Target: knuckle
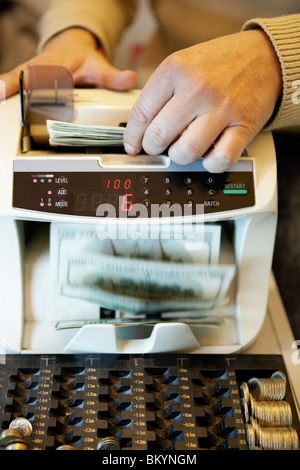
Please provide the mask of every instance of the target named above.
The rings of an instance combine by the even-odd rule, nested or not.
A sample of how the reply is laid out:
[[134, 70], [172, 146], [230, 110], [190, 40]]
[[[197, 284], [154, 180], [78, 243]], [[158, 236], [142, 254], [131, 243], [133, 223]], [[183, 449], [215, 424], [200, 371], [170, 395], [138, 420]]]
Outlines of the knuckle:
[[190, 142], [186, 142], [180, 145], [180, 151], [184, 157], [184, 158], [189, 160], [190, 161], [194, 161], [199, 159], [200, 157], [201, 159], [202, 154], [201, 150], [195, 145]]
[[145, 145], [150, 144], [151, 147], [155, 147], [156, 148], [158, 147], [162, 149], [166, 147], [168, 143], [165, 135], [162, 129], [162, 128], [156, 126], [152, 126], [147, 129], [145, 136]]
[[257, 117], [254, 115], [248, 112], [246, 114], [246, 112], [242, 115], [240, 127], [243, 128], [244, 132], [250, 134], [256, 129], [257, 125]]
[[130, 119], [134, 121], [135, 122], [145, 125], [147, 125], [149, 121], [149, 118], [147, 110], [143, 104], [135, 104], [132, 109], [131, 112]]
[[183, 67], [183, 61], [181, 56], [180, 51], [179, 52], [175, 52], [169, 55], [163, 62], [163, 66], [167, 72], [172, 73], [179, 70]]

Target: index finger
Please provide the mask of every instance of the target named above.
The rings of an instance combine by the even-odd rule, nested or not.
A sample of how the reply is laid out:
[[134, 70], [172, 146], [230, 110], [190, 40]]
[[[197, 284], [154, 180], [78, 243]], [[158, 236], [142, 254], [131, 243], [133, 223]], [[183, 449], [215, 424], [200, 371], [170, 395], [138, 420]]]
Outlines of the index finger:
[[168, 76], [165, 72], [163, 63], [153, 74], [149, 79], [131, 110], [124, 135], [124, 146], [127, 153], [131, 155], [135, 155], [140, 152], [145, 131], [153, 119], [173, 96], [173, 86]]

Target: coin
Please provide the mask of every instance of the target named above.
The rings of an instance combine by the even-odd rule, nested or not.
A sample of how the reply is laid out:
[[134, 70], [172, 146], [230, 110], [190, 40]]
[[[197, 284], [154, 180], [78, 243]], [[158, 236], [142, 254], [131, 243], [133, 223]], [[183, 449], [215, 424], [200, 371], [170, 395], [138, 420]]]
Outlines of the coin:
[[120, 443], [117, 438], [108, 436], [100, 440], [97, 446], [97, 450], [119, 450], [120, 448]]
[[255, 377], [254, 377], [250, 379], [249, 378], [248, 385], [249, 391], [251, 395], [256, 399], [254, 400], [258, 400], [261, 398], [262, 394], [262, 385], [261, 380]]
[[21, 441], [23, 440], [23, 436], [22, 432], [17, 429], [7, 429], [3, 431], [2, 432], [0, 436], [0, 446], [6, 446], [12, 442]]
[[246, 424], [245, 427], [247, 439], [248, 445], [250, 450], [256, 449], [255, 448], [255, 431], [251, 424]]
[[24, 441], [17, 441], [19, 442], [14, 442], [7, 445], [5, 449], [6, 450], [29, 450], [30, 448], [29, 444]]
[[56, 450], [76, 450], [76, 448], [75, 447], [68, 444], [64, 444], [56, 448]]
[[247, 404], [249, 400], [249, 390], [248, 386], [246, 382], [242, 382], [240, 386], [240, 390], [241, 396], [246, 400]]
[[245, 398], [241, 398], [241, 402], [243, 414], [244, 419], [245, 423], [248, 423], [249, 419], [249, 413], [248, 406], [247, 402]]
[[30, 422], [30, 421], [25, 418], [21, 417], [17, 418], [16, 418], [10, 423], [9, 428], [12, 429], [16, 429], [20, 431], [25, 438], [30, 437], [32, 433], [32, 426]]

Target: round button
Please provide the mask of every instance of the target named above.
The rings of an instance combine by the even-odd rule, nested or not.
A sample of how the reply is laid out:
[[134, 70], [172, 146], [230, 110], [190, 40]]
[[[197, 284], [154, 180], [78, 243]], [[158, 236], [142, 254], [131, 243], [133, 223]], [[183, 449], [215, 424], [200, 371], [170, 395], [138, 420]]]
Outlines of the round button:
[[143, 188], [142, 193], [144, 194], [142, 195], [148, 196], [150, 194], [150, 190], [147, 188]]
[[215, 190], [211, 188], [206, 192], [211, 196], [215, 194]]
[[142, 184], [148, 184], [150, 182], [150, 178], [147, 176], [143, 176], [141, 180], [142, 182]]
[[167, 176], [168, 177], [164, 177], [164, 183], [167, 184], [171, 183], [171, 178]]
[[150, 201], [147, 199], [146, 198], [143, 202], [144, 205], [148, 208], [150, 205]]
[[212, 177], [208, 177], [206, 180], [206, 183], [209, 184], [213, 184], [215, 181], [216, 180]]
[[187, 203], [188, 206], [193, 206], [193, 200], [188, 200]]
[[191, 184], [192, 182], [192, 181], [191, 177], [186, 177], [184, 180], [185, 183], [187, 184]]
[[166, 188], [165, 191], [165, 195], [170, 195], [172, 191], [171, 188]]
[[186, 191], [187, 196], [188, 195], [192, 195], [193, 193], [193, 189], [191, 188], [187, 188]]

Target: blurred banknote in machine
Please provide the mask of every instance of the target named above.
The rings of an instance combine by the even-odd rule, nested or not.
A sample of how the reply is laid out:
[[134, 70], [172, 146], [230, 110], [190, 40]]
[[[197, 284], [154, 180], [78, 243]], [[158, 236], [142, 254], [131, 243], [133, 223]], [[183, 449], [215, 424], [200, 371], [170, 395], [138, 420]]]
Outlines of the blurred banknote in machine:
[[186, 232], [182, 239], [150, 239], [102, 240], [98, 238], [95, 226], [76, 224], [51, 224], [51, 244], [52, 276], [57, 289], [61, 295], [86, 300], [97, 304], [101, 307], [112, 309], [135, 315], [154, 315], [165, 312], [206, 311], [226, 304], [228, 297], [228, 291], [235, 273], [235, 264], [219, 264], [221, 240], [221, 225], [215, 224], [205, 225], [201, 244], [193, 232]]

